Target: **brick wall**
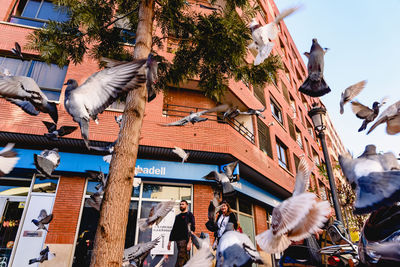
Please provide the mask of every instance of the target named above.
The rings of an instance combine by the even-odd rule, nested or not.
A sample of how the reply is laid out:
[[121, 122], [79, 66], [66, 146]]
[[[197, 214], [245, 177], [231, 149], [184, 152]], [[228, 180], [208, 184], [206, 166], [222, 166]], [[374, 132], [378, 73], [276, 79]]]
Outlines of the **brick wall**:
[[198, 184], [194, 184], [193, 189], [193, 213], [195, 217], [196, 229], [196, 234], [198, 235], [202, 232], [209, 233], [212, 244], [214, 241], [214, 237], [213, 233], [207, 230], [205, 224], [208, 220], [208, 207], [210, 202], [213, 198], [213, 191], [211, 186], [207, 185]]
[[49, 231], [46, 237], [46, 244], [73, 244], [75, 239], [76, 229], [78, 226], [78, 221], [83, 197], [85, 182], [85, 178], [73, 177], [60, 177], [56, 198], [53, 209], [53, 220], [49, 225]]

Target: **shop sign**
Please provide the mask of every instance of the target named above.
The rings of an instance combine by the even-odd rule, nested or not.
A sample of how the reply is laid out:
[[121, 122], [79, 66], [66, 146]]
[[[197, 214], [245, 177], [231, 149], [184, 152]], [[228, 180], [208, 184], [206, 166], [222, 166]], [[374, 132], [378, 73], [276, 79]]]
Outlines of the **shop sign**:
[[153, 240], [159, 237], [160, 237], [160, 242], [151, 250], [151, 254], [154, 255], [173, 255], [174, 253], [174, 247], [175, 246], [171, 245], [171, 250], [168, 250], [167, 248], [169, 240], [170, 233], [172, 229], [174, 223], [175, 217], [175, 213], [173, 208], [164, 218], [158, 225], [153, 225], [152, 230], [151, 240]]

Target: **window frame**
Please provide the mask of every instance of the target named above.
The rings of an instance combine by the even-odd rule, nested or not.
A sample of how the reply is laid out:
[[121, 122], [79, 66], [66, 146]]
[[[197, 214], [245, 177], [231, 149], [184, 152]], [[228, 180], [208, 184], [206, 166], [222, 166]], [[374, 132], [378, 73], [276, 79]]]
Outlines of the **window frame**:
[[[283, 143], [280, 139], [276, 138], [276, 146], [278, 158], [279, 167], [280, 166], [284, 169], [290, 172], [289, 155], [288, 147]], [[283, 154], [284, 158], [285, 161], [282, 160], [282, 156]]]
[[[283, 114], [281, 105], [279, 105], [277, 101], [271, 96], [270, 98], [270, 102], [271, 112], [272, 115], [278, 123], [279, 122], [282, 126], [284, 125], [283, 118]], [[278, 111], [279, 116], [275, 114], [276, 110]]]
[[[269, 127], [265, 124], [263, 122], [261, 119], [257, 118], [257, 129], [259, 144], [259, 149], [272, 159], [273, 159], [273, 155], [272, 146], [271, 140]], [[264, 133], [263, 131], [264, 129]]]

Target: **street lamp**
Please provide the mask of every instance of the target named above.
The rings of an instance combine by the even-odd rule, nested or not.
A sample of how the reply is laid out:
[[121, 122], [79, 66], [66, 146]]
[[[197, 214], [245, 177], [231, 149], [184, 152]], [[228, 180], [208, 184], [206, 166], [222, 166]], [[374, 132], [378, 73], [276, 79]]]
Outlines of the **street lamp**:
[[344, 223], [342, 216], [341, 210], [338, 199], [336, 187], [332, 169], [329, 155], [326, 143], [325, 135], [324, 131], [326, 128], [325, 119], [326, 109], [323, 107], [318, 107], [314, 105], [312, 109], [307, 113], [312, 120], [314, 125], [314, 128], [317, 133], [319, 139], [320, 139], [325, 161], [326, 168], [332, 195], [333, 203], [337, 219], [343, 223]]

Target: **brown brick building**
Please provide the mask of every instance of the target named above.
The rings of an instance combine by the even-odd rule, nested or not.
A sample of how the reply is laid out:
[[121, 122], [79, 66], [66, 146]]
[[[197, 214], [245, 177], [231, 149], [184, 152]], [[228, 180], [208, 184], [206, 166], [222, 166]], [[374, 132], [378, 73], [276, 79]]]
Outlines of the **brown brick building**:
[[[206, 97], [197, 89], [195, 80], [160, 93], [146, 108], [137, 164], [145, 173], [138, 173], [142, 183], [133, 189], [127, 229], [126, 246], [150, 240], [154, 234], [151, 229], [141, 233], [136, 227], [137, 219], [148, 215], [151, 206], [158, 202], [172, 199], [187, 199], [196, 218], [196, 234], [206, 230], [207, 208], [213, 194], [213, 183], [201, 179], [207, 173], [235, 160], [239, 160], [240, 181], [234, 185], [238, 192], [237, 197], [231, 202], [243, 230], [254, 240], [255, 235], [267, 229], [272, 209], [291, 194], [295, 180], [296, 167], [302, 155], [306, 155], [310, 164], [321, 164], [323, 155], [315, 136], [311, 120], [307, 115], [312, 100], [296, 91], [306, 76], [306, 67], [283, 21], [273, 52], [281, 56], [284, 67], [274, 83], [264, 88], [258, 88], [232, 81], [223, 101], [237, 105], [241, 109], [266, 107], [265, 119], [248, 116], [239, 116], [229, 121], [222, 121], [218, 114], [211, 114], [208, 121], [182, 127], [165, 127], [159, 126], [185, 116], [191, 111], [213, 108], [217, 103]], [[107, 172], [108, 164], [103, 161], [102, 154], [86, 150], [78, 130], [57, 142], [47, 140], [43, 135], [47, 131], [41, 120], [50, 120], [47, 114], [30, 116], [0, 97], [0, 144], [15, 142], [20, 156], [19, 162], [13, 172], [0, 179], [0, 210], [2, 217], [0, 232], [0, 258], [9, 266], [27, 266], [29, 258], [37, 257], [40, 250], [47, 244], [57, 257], [42, 266], [87, 266], [99, 213], [87, 204], [89, 195], [94, 193], [96, 183], [85, 177], [85, 170], [100, 170]], [[76, 125], [64, 109], [63, 82], [71, 77], [81, 83], [99, 68], [97, 62], [87, 57], [83, 64], [66, 66], [62, 69], [42, 63], [35, 52], [23, 49], [25, 61], [17, 60], [10, 51], [16, 40], [23, 48], [27, 43], [27, 36], [36, 27], [42, 27], [47, 19], [65, 19], [64, 15], [55, 13], [51, 8], [52, 3], [44, 0], [3, 0], [0, 9], [0, 66], [8, 69], [14, 75], [23, 75], [33, 77], [51, 99], [58, 101], [59, 120], [58, 125]], [[119, 129], [113, 117], [120, 115], [123, 109], [123, 103], [115, 103], [99, 117], [99, 125], [90, 122], [90, 139], [92, 145], [105, 146], [116, 139]], [[47, 179], [37, 176], [33, 163], [33, 154], [54, 147], [60, 148], [61, 163], [54, 173], [54, 179]], [[37, 217], [42, 207], [55, 215], [48, 233], [37, 231], [31, 220]], [[257, 18], [262, 24], [272, 21], [279, 11], [273, 1], [263, 0], [259, 2], [262, 11]], [[310, 188], [320, 195], [328, 184], [314, 168]], [[179, 158], [170, 151], [175, 145], [190, 152], [188, 163], [181, 164]], [[173, 58], [173, 40], [166, 40], [166, 50], [159, 52], [168, 58]], [[190, 1], [193, 8], [200, 9], [210, 4]], [[155, 264], [162, 257], [158, 254], [153, 258], [149, 256], [147, 264]], [[274, 266], [273, 257], [265, 255], [269, 266]]]

